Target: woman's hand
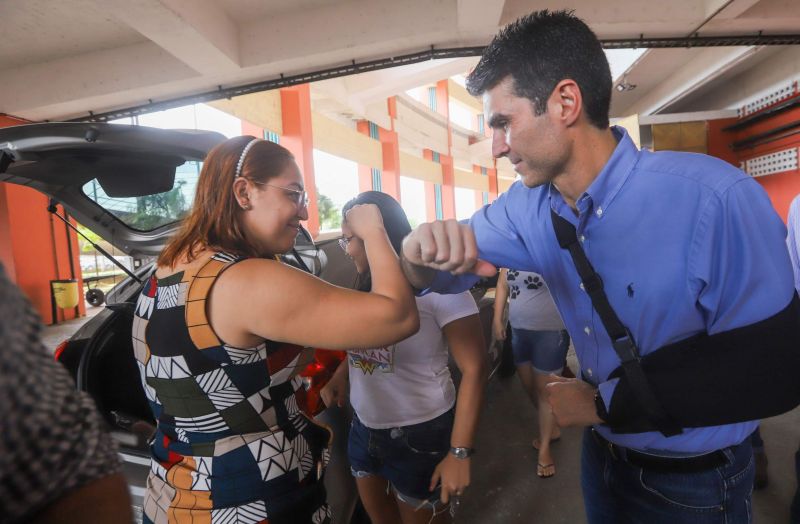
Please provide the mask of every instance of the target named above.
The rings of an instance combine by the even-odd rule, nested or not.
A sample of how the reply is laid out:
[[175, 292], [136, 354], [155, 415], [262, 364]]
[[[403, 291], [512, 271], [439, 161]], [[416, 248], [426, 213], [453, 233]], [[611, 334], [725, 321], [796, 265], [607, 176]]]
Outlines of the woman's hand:
[[320, 391], [320, 396], [327, 407], [337, 406], [344, 407], [349, 397], [349, 379], [347, 369], [347, 361], [340, 363], [336, 371], [328, 382]]
[[441, 482], [441, 493], [440, 498], [443, 503], [447, 504], [452, 496], [460, 496], [470, 483], [470, 468], [471, 458], [460, 459], [448, 452], [447, 456], [438, 464], [432, 476], [429, 490], [433, 491], [440, 480]]
[[506, 326], [500, 321], [495, 320], [493, 323], [493, 330], [494, 338], [498, 341], [504, 341], [506, 337]]
[[384, 231], [384, 226], [381, 214], [377, 206], [373, 204], [361, 204], [353, 207], [347, 211], [345, 219], [347, 224], [357, 238], [365, 239], [372, 231]]

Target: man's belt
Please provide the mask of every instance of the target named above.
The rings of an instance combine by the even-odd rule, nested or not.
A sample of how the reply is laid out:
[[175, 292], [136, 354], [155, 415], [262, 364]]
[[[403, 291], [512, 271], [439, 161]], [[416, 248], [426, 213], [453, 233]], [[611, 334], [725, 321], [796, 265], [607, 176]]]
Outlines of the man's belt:
[[650, 471], [665, 473], [695, 473], [714, 469], [730, 463], [723, 449], [700, 455], [688, 457], [669, 457], [653, 455], [640, 452], [614, 444], [606, 439], [592, 428], [591, 433], [597, 442], [607, 449], [613, 458]]

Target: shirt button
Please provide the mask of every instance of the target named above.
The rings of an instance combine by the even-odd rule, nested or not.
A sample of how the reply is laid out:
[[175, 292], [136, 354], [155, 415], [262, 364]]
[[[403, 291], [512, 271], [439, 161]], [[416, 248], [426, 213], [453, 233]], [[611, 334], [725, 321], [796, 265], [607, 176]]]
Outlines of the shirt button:
[[590, 328], [587, 326], [585, 326], [584, 331], [588, 336], [591, 332]]
[[592, 376], [592, 371], [590, 367], [588, 370], [587, 368], [587, 375]]
[[585, 291], [585, 287], [583, 283], [582, 282], [579, 284], [579, 288], [583, 291]]
[[602, 208], [598, 208], [596, 212], [596, 214], [598, 217], [602, 216], [603, 212], [603, 210]]
[[579, 237], [581, 243], [584, 243], [586, 238], [585, 237], [584, 235], [581, 235], [580, 238]]

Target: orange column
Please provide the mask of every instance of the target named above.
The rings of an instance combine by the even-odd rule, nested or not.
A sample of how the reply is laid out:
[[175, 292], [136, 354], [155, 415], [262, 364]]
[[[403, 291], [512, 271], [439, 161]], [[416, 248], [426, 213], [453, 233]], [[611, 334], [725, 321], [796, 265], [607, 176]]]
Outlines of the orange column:
[[[475, 198], [475, 208], [478, 209], [482, 208], [484, 204], [483, 201], [483, 192], [478, 190], [474, 190]], [[473, 165], [473, 173], [479, 175], [483, 175], [481, 167], [477, 165]]]
[[[359, 163], [358, 168], [359, 192], [363, 192], [373, 190], [372, 170], [371, 166], [366, 166]], [[365, 135], [370, 136], [369, 121], [365, 120], [359, 120], [356, 125], [357, 131]]]
[[455, 210], [454, 177], [454, 165], [452, 156], [446, 155], [440, 155], [440, 162], [442, 166], [443, 183], [442, 186], [442, 210], [444, 219], [452, 219], [456, 217]]
[[303, 176], [305, 185], [309, 198], [308, 214], [309, 218], [305, 225], [313, 236], [318, 236], [320, 227], [313, 159], [313, 139], [309, 83], [281, 89], [283, 135], [281, 137], [281, 144], [292, 152]]
[[[31, 301], [44, 322], [49, 324], [85, 314], [77, 234], [47, 212], [48, 197], [33, 189], [12, 184], [0, 183], [0, 258], [10, 279], [17, 284]], [[52, 317], [50, 280], [77, 278], [80, 298], [77, 309], [57, 310], [56, 319]], [[29, 123], [21, 119], [0, 115], [0, 128]], [[59, 213], [63, 215], [63, 208], [58, 206]], [[71, 252], [67, 247], [71, 243]]]
[[437, 112], [444, 116], [447, 120], [448, 151], [446, 153], [440, 153], [440, 162], [442, 166], [442, 174], [443, 178], [442, 191], [442, 209], [444, 219], [450, 219], [455, 218], [454, 172], [453, 159], [451, 155], [452, 141], [452, 132], [449, 115], [449, 96], [448, 81], [445, 79], [437, 82], [436, 87]]
[[397, 113], [396, 106], [396, 97], [390, 97], [387, 101], [387, 109], [390, 117], [391, 125], [391, 129], [387, 130], [379, 127], [379, 136], [382, 146], [383, 161], [382, 180], [382, 190], [399, 201], [401, 197], [400, 190], [400, 168], [399, 145], [399, 139], [398, 135], [394, 129], [394, 122]]
[[489, 203], [493, 202], [498, 196], [499, 193], [498, 188], [497, 168], [487, 168], [487, 175], [489, 178]]
[[[428, 221], [432, 221], [437, 220], [436, 207], [435, 184], [426, 180], [424, 183], [426, 202], [426, 217]], [[428, 149], [423, 149], [423, 156], [426, 160], [433, 161], [433, 152]]]

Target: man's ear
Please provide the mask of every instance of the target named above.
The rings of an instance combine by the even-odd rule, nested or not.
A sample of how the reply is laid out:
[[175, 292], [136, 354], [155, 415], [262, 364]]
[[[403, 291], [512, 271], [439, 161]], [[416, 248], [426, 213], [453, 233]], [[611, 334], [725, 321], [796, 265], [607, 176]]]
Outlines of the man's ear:
[[574, 125], [580, 117], [582, 110], [582, 95], [580, 89], [575, 81], [570, 79], [564, 79], [559, 82], [554, 89], [548, 101], [548, 112], [552, 111], [554, 116], [563, 123], [567, 127]]

